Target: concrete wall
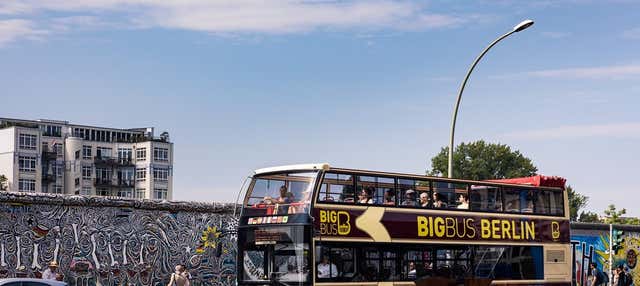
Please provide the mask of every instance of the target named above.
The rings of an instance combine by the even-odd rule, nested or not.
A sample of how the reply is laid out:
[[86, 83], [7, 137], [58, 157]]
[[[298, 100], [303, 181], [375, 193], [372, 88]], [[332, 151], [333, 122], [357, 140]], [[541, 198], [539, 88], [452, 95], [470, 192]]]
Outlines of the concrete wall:
[[[608, 273], [609, 269], [609, 224], [589, 224], [573, 223], [571, 230], [571, 238], [574, 250], [575, 261], [576, 285], [587, 285], [584, 281], [589, 271], [587, 270], [590, 262], [595, 262], [600, 269]], [[640, 226], [613, 225], [615, 230], [624, 230], [622, 249], [613, 255], [613, 266], [623, 265], [626, 271], [633, 277], [634, 285], [640, 285], [640, 267], [637, 263], [637, 255], [640, 254]]]
[[237, 226], [231, 214], [235, 205], [178, 202], [129, 200], [113, 198], [48, 195], [0, 192], [0, 277], [13, 277], [20, 275], [35, 277], [45, 269], [50, 261], [58, 262], [65, 281], [72, 285], [166, 285], [174, 266], [179, 263], [187, 266], [193, 276], [192, 285], [233, 285], [235, 277], [235, 232], [225, 230], [235, 230]]

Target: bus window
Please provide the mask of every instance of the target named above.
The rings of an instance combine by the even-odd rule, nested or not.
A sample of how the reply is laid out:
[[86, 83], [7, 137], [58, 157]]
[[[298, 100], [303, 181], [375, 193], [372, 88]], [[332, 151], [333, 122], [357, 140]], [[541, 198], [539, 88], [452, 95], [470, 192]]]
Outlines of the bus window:
[[318, 172], [292, 172], [290, 173], [276, 173], [260, 175], [255, 176], [247, 192], [245, 210], [249, 216], [262, 215], [294, 214], [308, 211], [311, 195]]
[[522, 207], [521, 212], [524, 213], [534, 213], [535, 209], [535, 205], [534, 204], [536, 201], [536, 197], [533, 192], [534, 191], [528, 190], [521, 190], [521, 203]]
[[356, 189], [358, 190], [359, 196], [356, 203], [365, 204], [392, 205], [396, 205], [395, 179], [386, 177], [358, 176], [356, 183]]
[[360, 273], [362, 281], [374, 281], [378, 280], [381, 275], [380, 268], [380, 254], [377, 248], [363, 248], [364, 258], [364, 262], [359, 270], [359, 275]]
[[563, 216], [564, 214], [564, 197], [563, 192], [559, 191], [548, 191], [546, 192], [550, 194], [549, 195], [550, 214], [553, 215]]
[[520, 212], [521, 204], [520, 190], [514, 189], [505, 188], [504, 190], [503, 188], [504, 206], [504, 211], [507, 212]]
[[536, 195], [535, 206], [535, 213], [538, 214], [550, 214], [550, 200], [548, 196], [550, 192], [546, 191], [538, 190]]
[[279, 191], [281, 187], [285, 186], [285, 181], [281, 180], [264, 179], [260, 178], [261, 179], [256, 179], [250, 196], [247, 205], [255, 205], [263, 202], [272, 198], [279, 198]]
[[432, 250], [427, 247], [422, 250], [409, 250], [405, 252], [403, 262], [403, 279], [406, 280], [414, 281], [418, 278], [424, 277], [428, 277], [433, 275], [433, 265], [434, 259], [432, 255]]
[[492, 278], [498, 280], [525, 280], [544, 279], [544, 267], [542, 251], [542, 247], [538, 246], [502, 246], [498, 247], [490, 246], [479, 246], [475, 256], [475, 273], [477, 277], [483, 277]]
[[470, 209], [476, 211], [487, 211], [491, 212], [502, 211], [501, 206], [502, 206], [500, 192], [498, 187], [478, 185], [472, 185], [470, 188], [469, 198], [470, 202]]
[[437, 277], [459, 280], [464, 281], [464, 277], [469, 276], [468, 273], [471, 267], [471, 248], [464, 246], [466, 247], [438, 249], [437, 252], [437, 265], [435, 275]]
[[319, 193], [318, 201], [325, 202], [335, 202], [354, 203], [355, 199], [355, 194], [353, 184], [353, 176], [348, 174], [326, 173]]
[[323, 246], [317, 248], [316, 264], [316, 275], [319, 280], [326, 281], [341, 281], [346, 278], [349, 279], [355, 275], [354, 264], [354, 248], [334, 247], [329, 247]]
[[434, 206], [434, 208], [456, 208], [460, 203], [460, 195], [468, 195], [468, 191], [467, 189], [468, 185], [459, 183], [439, 182], [433, 182], [433, 193], [432, 197]]
[[[430, 192], [430, 182], [426, 181], [406, 179], [398, 179], [399, 199], [399, 205], [409, 207], [431, 207]], [[420, 200], [420, 196], [425, 197], [425, 195], [427, 199]]]
[[396, 263], [397, 259], [397, 253], [394, 251], [382, 251], [382, 270], [380, 273], [382, 281], [393, 281], [400, 280], [401, 277], [397, 271]]
[[242, 255], [239, 259], [242, 270], [242, 279], [248, 281], [262, 281], [272, 279], [297, 283], [300, 282], [305, 282], [309, 280], [309, 262], [310, 256], [308, 228], [296, 226], [294, 227], [263, 227], [255, 228], [243, 233], [239, 238], [238, 250]]

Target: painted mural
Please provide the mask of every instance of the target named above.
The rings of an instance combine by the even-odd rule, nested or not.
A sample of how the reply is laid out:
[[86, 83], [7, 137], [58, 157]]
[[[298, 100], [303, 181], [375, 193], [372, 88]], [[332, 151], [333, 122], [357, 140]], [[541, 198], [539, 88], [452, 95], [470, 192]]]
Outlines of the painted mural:
[[[576, 285], [589, 285], [584, 282], [588, 273], [588, 266], [591, 261], [595, 262], [606, 274], [609, 270], [609, 234], [608, 230], [597, 231], [596, 230], [587, 232], [581, 232], [571, 235], [575, 258]], [[625, 271], [630, 274], [633, 279], [633, 285], [640, 285], [640, 266], [637, 266], [637, 256], [640, 251], [640, 233], [627, 231], [624, 236], [624, 240], [621, 249], [614, 253], [613, 258], [613, 265], [614, 269], [620, 265], [624, 267]]]
[[235, 230], [237, 226], [232, 216], [234, 205], [230, 204], [180, 203], [128, 200], [109, 198], [23, 194], [2, 192], [0, 196], [0, 277], [39, 277], [51, 261], [58, 262], [64, 281], [72, 285], [166, 285], [176, 264], [184, 264], [193, 276], [192, 285], [232, 285], [235, 278]]

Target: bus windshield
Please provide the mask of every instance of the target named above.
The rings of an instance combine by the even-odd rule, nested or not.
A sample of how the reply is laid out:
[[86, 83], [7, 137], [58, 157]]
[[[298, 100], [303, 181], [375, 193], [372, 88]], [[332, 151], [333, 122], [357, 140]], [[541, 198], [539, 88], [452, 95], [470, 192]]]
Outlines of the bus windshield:
[[266, 215], [278, 215], [302, 213], [307, 213], [309, 204], [312, 197], [312, 193], [318, 173], [316, 170], [312, 172], [295, 172], [259, 175], [254, 177], [247, 194], [245, 202], [245, 208], [260, 209], [264, 209]]
[[245, 281], [254, 281], [275, 280], [279, 281], [281, 285], [298, 285], [298, 283], [303, 283], [309, 281], [309, 265], [310, 259], [308, 227], [298, 226], [282, 226], [278, 227], [269, 226], [249, 229], [240, 238], [241, 265], [242, 271], [241, 279]]

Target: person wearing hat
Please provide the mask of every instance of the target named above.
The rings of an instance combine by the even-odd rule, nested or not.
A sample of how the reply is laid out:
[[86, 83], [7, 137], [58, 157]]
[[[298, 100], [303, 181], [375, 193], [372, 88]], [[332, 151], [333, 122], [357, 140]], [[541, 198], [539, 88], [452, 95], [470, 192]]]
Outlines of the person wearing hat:
[[56, 280], [56, 278], [58, 274], [57, 269], [58, 269], [58, 265], [57, 262], [53, 261], [49, 263], [49, 267], [44, 271], [42, 275], [42, 279], [49, 280]]
[[418, 206], [418, 204], [416, 200], [416, 195], [414, 190], [410, 189], [409, 189], [405, 191], [405, 197], [402, 203], [403, 206], [409, 206], [414, 207]]

